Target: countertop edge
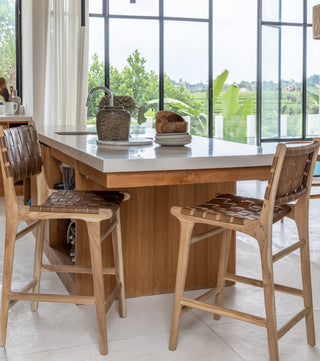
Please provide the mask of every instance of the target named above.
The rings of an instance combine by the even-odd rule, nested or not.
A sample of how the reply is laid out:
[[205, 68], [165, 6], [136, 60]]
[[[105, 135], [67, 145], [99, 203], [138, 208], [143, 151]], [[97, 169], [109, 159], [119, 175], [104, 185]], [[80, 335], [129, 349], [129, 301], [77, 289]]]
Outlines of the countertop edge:
[[105, 173], [128, 172], [163, 171], [180, 170], [203, 169], [234, 168], [238, 168], [264, 166], [270, 166], [273, 158], [273, 154], [259, 154], [237, 155], [221, 155], [198, 157], [178, 157], [168, 158], [164, 157], [153, 159], [104, 159], [98, 156], [87, 153], [82, 150], [73, 147], [49, 136], [43, 134], [39, 131], [39, 138], [40, 142], [52, 147], [97, 170]]

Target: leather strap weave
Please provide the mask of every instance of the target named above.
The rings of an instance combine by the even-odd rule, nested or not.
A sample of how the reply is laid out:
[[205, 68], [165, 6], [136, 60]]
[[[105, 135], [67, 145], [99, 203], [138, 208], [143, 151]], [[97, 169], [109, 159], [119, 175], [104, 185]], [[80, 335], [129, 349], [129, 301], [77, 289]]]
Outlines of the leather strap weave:
[[6, 129], [4, 131], [4, 137], [0, 137], [0, 145], [3, 157], [5, 168], [6, 177], [13, 177], [14, 184], [15, 183], [33, 175], [41, 173], [42, 161], [40, 147], [36, 132], [32, 125], [27, 126], [23, 126]]
[[124, 198], [124, 194], [114, 191], [85, 191], [63, 190], [59, 190], [51, 195], [45, 202], [40, 205], [30, 205], [30, 211], [41, 212], [71, 213], [98, 214], [99, 210], [106, 209], [116, 211]]
[[[181, 214], [210, 220], [243, 225], [246, 220], [257, 220], [260, 216], [263, 204], [263, 200], [232, 195], [230, 194], [221, 194], [210, 201], [198, 206], [192, 207], [181, 207]], [[291, 211], [291, 207], [288, 205], [283, 205], [274, 207], [273, 223], [277, 222]]]

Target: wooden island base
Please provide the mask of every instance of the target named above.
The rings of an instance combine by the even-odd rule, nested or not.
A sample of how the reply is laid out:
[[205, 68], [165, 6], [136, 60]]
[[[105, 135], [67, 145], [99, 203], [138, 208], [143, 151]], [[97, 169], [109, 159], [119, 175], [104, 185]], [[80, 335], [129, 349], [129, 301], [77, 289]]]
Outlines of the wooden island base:
[[[114, 189], [125, 190], [131, 194], [131, 198], [121, 206], [121, 214], [126, 296], [132, 297], [173, 292], [175, 283], [179, 238], [179, 223], [170, 213], [170, 206], [175, 205], [193, 205], [202, 203], [211, 199], [218, 193], [236, 193], [236, 179], [265, 179], [270, 167], [260, 167], [252, 168], [250, 173], [243, 167], [238, 173], [233, 170], [216, 170], [216, 178], [212, 170], [199, 170], [198, 177], [196, 172], [179, 171], [180, 178], [173, 172], [144, 172], [139, 182], [138, 175], [128, 173], [106, 174], [98, 171], [48, 146], [42, 146], [42, 151], [45, 161], [45, 166], [47, 177], [51, 182], [50, 186], [62, 179], [58, 166], [61, 161], [75, 169], [76, 175], [76, 188], [84, 190], [107, 190]], [[213, 287], [216, 283], [221, 234], [191, 246], [186, 289], [193, 289]], [[61, 259], [67, 257], [66, 226], [64, 222], [51, 221], [47, 239], [46, 253], [51, 263], [57, 263]], [[76, 227], [76, 265], [90, 265], [90, 261], [87, 230], [84, 224], [77, 222]], [[92, 281], [90, 275], [79, 275], [74, 279], [72, 275], [60, 274], [61, 278], [70, 293], [85, 295], [92, 295]], [[112, 265], [112, 251], [111, 242], [106, 241], [103, 245], [103, 259], [105, 266]], [[229, 268], [230, 272], [235, 272], [235, 233], [230, 256]], [[105, 277], [106, 294], [113, 286], [113, 278]], [[205, 226], [198, 225], [194, 233], [200, 233], [206, 230]], [[211, 175], [212, 183], [207, 182]], [[115, 187], [115, 179], [119, 187]]]

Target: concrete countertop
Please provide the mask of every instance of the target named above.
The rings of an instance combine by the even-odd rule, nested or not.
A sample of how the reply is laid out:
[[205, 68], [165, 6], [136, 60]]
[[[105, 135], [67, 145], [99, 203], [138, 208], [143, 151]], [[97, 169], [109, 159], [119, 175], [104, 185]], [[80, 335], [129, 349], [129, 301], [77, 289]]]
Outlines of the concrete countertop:
[[[55, 132], [60, 131], [76, 131], [76, 129], [61, 127], [46, 127], [44, 128], [38, 128], [39, 138], [41, 142], [58, 150], [96, 169], [105, 173], [118, 172], [134, 172], [197, 169], [228, 168], [243, 167], [266, 166], [271, 165], [274, 153], [274, 149], [264, 150], [260, 147], [214, 139], [204, 138], [196, 136], [192, 136], [192, 143], [185, 146], [174, 147], [160, 146], [153, 142], [153, 145], [139, 146], [115, 146], [101, 147], [96, 144], [97, 134], [69, 135], [60, 135]], [[143, 128], [132, 129], [132, 137], [154, 138], [154, 130]]]

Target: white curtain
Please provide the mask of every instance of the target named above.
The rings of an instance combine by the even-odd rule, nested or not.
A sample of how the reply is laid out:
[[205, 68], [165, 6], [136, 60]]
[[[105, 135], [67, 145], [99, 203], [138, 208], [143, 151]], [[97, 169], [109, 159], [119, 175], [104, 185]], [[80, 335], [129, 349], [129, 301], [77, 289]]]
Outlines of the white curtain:
[[43, 124], [44, 116], [45, 77], [46, 69], [46, 47], [47, 41], [48, 15], [48, 6], [49, 0], [25, 0], [21, 2], [22, 9], [21, 13], [22, 21], [22, 75], [23, 79], [22, 83], [23, 89], [22, 93], [23, 97], [23, 103], [25, 107], [25, 111], [27, 115], [32, 115], [36, 124]]
[[76, 126], [83, 130], [86, 126], [86, 100], [88, 89], [88, 3], [86, 0], [86, 27], [81, 27], [81, 0], [44, 0], [48, 2], [48, 11], [47, 34], [45, 76], [44, 115], [43, 120], [43, 125], [57, 125]]

